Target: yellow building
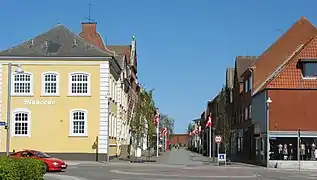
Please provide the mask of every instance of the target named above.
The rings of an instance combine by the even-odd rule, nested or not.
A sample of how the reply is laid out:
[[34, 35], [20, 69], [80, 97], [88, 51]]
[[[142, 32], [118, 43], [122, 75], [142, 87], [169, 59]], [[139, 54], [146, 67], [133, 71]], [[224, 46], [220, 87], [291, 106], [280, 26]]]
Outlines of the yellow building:
[[[116, 140], [118, 136], [118, 119], [124, 119], [117, 113], [128, 106], [124, 106], [124, 84], [122, 78], [123, 74], [120, 65], [114, 56], [92, 45], [62, 25], [57, 25], [48, 31], [7, 50], [0, 52], [0, 81], [1, 96], [0, 100], [1, 110], [0, 117], [3, 121], [7, 121], [8, 77], [8, 63], [21, 66], [24, 72], [14, 72], [15, 67], [12, 68], [11, 105], [11, 123], [7, 125], [11, 130], [11, 140], [10, 151], [25, 149], [37, 149], [65, 159], [90, 160], [95, 160], [97, 155], [99, 160], [105, 160], [108, 152], [108, 136], [110, 136], [110, 143], [109, 156], [115, 156], [118, 151]], [[1, 127], [0, 140], [0, 151], [5, 152], [7, 131]]]

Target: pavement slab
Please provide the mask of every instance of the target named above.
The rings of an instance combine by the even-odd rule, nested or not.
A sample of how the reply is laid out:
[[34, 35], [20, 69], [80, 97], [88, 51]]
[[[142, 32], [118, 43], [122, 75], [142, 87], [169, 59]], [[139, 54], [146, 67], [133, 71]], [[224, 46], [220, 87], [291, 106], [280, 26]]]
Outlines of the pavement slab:
[[119, 163], [121, 162], [111, 163], [85, 162], [70, 162], [69, 168], [65, 172], [57, 173], [48, 173], [45, 178], [45, 180], [101, 180], [207, 180], [234, 180], [284, 180], [304, 180], [317, 179], [317, 172], [313, 171], [294, 171], [274, 169], [268, 169], [258, 166], [244, 166], [244, 164], [237, 164], [225, 166], [216, 166], [214, 162], [207, 165], [203, 163], [211, 159], [183, 149], [163, 153], [159, 162], [160, 163]]

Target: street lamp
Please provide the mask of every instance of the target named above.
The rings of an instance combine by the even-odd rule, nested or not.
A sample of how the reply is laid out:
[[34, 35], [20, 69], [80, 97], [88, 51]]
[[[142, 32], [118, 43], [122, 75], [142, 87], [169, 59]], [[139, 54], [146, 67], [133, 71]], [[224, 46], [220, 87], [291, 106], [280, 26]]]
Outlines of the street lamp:
[[270, 149], [269, 134], [269, 111], [270, 103], [272, 103], [272, 101], [270, 97], [268, 97], [268, 99], [266, 101], [266, 123], [267, 139], [267, 148], [266, 152], [267, 150], [266, 154], [267, 158], [266, 156], [266, 164], [267, 168], [269, 168], [269, 164], [270, 152], [269, 153]]
[[212, 127], [212, 139], [209, 141], [212, 142], [212, 151], [213, 163], [215, 159], [215, 140], [214, 142], [216, 128], [214, 127]]
[[8, 75], [8, 81], [7, 86], [8, 84], [7, 97], [7, 131], [6, 148], [6, 154], [8, 157], [10, 152], [10, 148], [11, 124], [11, 95], [12, 73], [12, 68], [13, 66], [16, 67], [15, 72], [18, 73], [22, 73], [24, 72], [20, 65], [12, 64], [13, 63], [8, 63], [8, 72], [7, 77]]

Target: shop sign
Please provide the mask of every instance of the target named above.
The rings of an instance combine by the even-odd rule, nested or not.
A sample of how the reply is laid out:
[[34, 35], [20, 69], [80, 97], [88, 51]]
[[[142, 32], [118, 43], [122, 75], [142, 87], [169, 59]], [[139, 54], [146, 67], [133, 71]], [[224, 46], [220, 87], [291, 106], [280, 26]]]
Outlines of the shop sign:
[[27, 105], [54, 105], [56, 103], [55, 100], [24, 100], [24, 104]]

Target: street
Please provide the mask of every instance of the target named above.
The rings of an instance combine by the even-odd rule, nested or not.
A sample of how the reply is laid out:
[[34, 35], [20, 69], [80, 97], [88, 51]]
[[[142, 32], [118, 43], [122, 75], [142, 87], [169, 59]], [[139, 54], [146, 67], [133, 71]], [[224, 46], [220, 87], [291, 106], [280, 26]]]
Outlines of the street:
[[70, 165], [66, 172], [48, 173], [45, 176], [45, 180], [104, 180], [148, 180], [152, 179], [163, 180], [202, 180], [206, 179], [213, 180], [221, 179], [225, 180], [238, 179], [245, 180], [249, 179], [262, 180], [296, 180], [317, 179], [317, 173], [310, 171], [301, 171], [301, 172], [281, 170], [272, 169], [268, 170], [262, 167], [252, 166], [240, 164], [236, 165], [235, 164], [231, 165], [218, 167], [211, 163], [206, 165], [207, 158], [197, 154], [181, 149], [182, 150], [170, 152], [168, 156], [162, 156], [162, 161], [158, 162], [161, 164], [141, 164], [119, 163], [109, 163], [111, 164], [92, 162], [86, 162]]

